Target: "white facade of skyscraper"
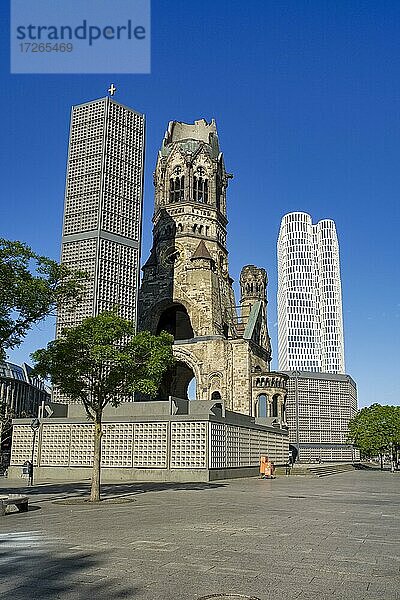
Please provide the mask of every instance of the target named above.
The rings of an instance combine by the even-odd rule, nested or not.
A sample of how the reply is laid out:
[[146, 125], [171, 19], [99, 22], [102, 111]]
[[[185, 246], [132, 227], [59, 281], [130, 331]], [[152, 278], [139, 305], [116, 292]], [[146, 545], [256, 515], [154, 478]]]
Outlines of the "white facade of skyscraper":
[[137, 302], [140, 268], [140, 255], [143, 183], [145, 120], [143, 115], [107, 97], [73, 107], [71, 117], [64, 213], [61, 261], [69, 267], [86, 271], [89, 277], [84, 299], [74, 311], [60, 310], [57, 321], [57, 336], [63, 327], [70, 327], [79, 323], [85, 318], [116, 307], [121, 316], [137, 323]]
[[279, 370], [287, 371], [298, 370], [313, 372], [345, 373], [344, 354], [344, 344], [339, 249], [335, 225], [334, 221], [327, 219], [314, 224], [309, 214], [295, 211], [284, 216], [281, 223], [278, 241], [278, 348]]

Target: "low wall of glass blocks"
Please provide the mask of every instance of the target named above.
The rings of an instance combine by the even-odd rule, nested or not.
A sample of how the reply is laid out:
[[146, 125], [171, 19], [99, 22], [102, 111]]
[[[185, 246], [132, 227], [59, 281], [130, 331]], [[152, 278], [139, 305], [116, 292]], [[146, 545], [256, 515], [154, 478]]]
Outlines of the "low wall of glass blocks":
[[[146, 478], [151, 478], [151, 470], [156, 480], [158, 471], [176, 472], [184, 470], [189, 471], [220, 472], [221, 478], [231, 476], [229, 469], [258, 468], [260, 456], [265, 455], [278, 464], [286, 462], [288, 454], [288, 436], [285, 430], [251, 424], [247, 427], [227, 422], [226, 417], [203, 419], [165, 417], [161, 420], [141, 421], [127, 419], [123, 421], [111, 420], [103, 423], [102, 454], [102, 467], [108, 478], [118, 475], [118, 471], [130, 471], [124, 475], [138, 480], [146, 470]], [[74, 469], [91, 468], [93, 459], [93, 424], [89, 422], [77, 422], [71, 419], [43, 419], [35, 439], [34, 460], [37, 474], [42, 478], [47, 474], [60, 479], [66, 476], [66, 468], [69, 479]], [[12, 476], [16, 475], [25, 461], [30, 459], [32, 454], [33, 434], [28, 419], [14, 420], [10, 472]]]

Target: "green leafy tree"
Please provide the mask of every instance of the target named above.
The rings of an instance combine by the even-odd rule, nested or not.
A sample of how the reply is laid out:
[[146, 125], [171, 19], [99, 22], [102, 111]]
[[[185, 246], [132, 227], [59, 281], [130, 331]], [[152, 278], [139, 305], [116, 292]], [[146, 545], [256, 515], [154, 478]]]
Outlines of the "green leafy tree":
[[400, 407], [394, 406], [382, 406], [378, 404], [374, 404], [369, 407], [361, 409], [349, 423], [348, 428], [349, 432], [348, 435], [349, 439], [361, 452], [364, 456], [374, 456], [379, 455], [381, 458], [381, 468], [383, 468], [382, 458], [384, 453], [389, 452], [393, 456], [400, 444]]
[[80, 300], [84, 289], [84, 281], [88, 278], [82, 271], [74, 271], [48, 258], [38, 255], [28, 246], [18, 241], [10, 241], [0, 238], [0, 360], [5, 360], [6, 351], [19, 345], [31, 327], [48, 316], [54, 314], [57, 307], [62, 305], [73, 309]]
[[37, 350], [32, 356], [35, 363], [35, 372], [44, 377], [48, 376], [61, 392], [73, 400], [82, 402], [88, 416], [94, 423], [94, 457], [90, 501], [100, 500], [100, 482], [102, 419], [103, 410], [109, 403], [116, 408], [124, 398], [136, 391], [153, 396], [157, 393], [163, 373], [174, 363], [172, 351], [173, 337], [164, 331], [158, 337], [143, 331], [134, 336], [134, 324], [120, 317], [114, 312], [104, 312], [96, 316], [85, 319], [80, 325], [63, 331], [60, 338], [49, 343], [46, 349]]

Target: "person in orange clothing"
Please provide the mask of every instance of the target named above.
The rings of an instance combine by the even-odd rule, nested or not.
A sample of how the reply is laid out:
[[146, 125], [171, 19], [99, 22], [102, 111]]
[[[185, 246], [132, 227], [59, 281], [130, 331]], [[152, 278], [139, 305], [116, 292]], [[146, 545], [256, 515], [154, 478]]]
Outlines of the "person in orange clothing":
[[267, 464], [268, 464], [268, 456], [261, 456], [260, 459], [260, 470], [259, 468], [260, 474], [260, 478], [265, 478], [266, 474], [265, 472]]

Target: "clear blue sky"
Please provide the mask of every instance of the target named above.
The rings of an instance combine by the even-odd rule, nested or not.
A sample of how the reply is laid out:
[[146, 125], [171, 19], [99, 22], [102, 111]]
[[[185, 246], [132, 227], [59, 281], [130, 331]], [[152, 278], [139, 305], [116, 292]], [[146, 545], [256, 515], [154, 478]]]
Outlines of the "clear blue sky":
[[[347, 371], [358, 383], [360, 407], [374, 402], [400, 404], [399, 371], [399, 259], [400, 123], [399, 119], [400, 33], [400, 5], [399, 1], [306, 0], [280, 1], [156, 1], [152, 3], [152, 75], [9, 75], [8, 20], [2, 5], [1, 90], [2, 138], [0, 236], [27, 241], [34, 249], [57, 259], [59, 255], [70, 105], [104, 96], [112, 80], [118, 88], [116, 100], [147, 114], [147, 141], [142, 260], [146, 260], [151, 243], [151, 217], [153, 205], [152, 173], [162, 136], [169, 120], [216, 119], [227, 169], [235, 174], [228, 191], [230, 270], [236, 281], [242, 265], [250, 263], [265, 267], [269, 275], [269, 327], [273, 342], [276, 369], [276, 240], [282, 214], [297, 210], [309, 212], [315, 221], [331, 217], [336, 223], [340, 241]], [[9, 355], [14, 362], [28, 361], [30, 352], [46, 343], [54, 333], [50, 324], [35, 328], [24, 345]]]

